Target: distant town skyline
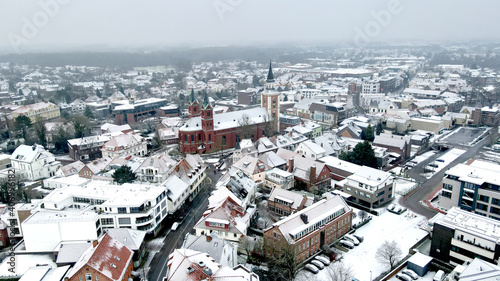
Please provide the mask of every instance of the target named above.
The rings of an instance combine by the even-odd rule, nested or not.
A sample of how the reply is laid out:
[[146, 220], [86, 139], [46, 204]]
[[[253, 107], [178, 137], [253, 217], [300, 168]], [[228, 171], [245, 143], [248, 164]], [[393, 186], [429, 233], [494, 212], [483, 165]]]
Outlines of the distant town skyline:
[[371, 1], [367, 0], [343, 2], [326, 0], [311, 2], [292, 0], [285, 1], [235, 0], [150, 1], [146, 3], [126, 0], [95, 1], [91, 0], [85, 2], [66, 0], [30, 0], [26, 1], [2, 1], [0, 12], [2, 23], [0, 27], [0, 53], [56, 50], [60, 49], [111, 48], [126, 49], [131, 47], [152, 46], [192, 46], [282, 44], [325, 44], [341, 42], [357, 47], [374, 42], [394, 41], [499, 40], [499, 36], [491, 30], [500, 23], [496, 13], [500, 7], [500, 2], [496, 1], [421, 1], [390, 0], [384, 1]]

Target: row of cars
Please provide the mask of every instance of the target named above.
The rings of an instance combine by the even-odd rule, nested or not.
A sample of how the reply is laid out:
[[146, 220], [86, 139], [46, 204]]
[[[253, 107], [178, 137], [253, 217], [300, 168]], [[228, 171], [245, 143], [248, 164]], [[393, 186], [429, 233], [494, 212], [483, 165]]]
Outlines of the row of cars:
[[387, 208], [388, 211], [398, 214], [400, 214], [407, 210], [407, 209], [401, 206], [398, 206], [394, 204], [390, 204]]
[[339, 242], [341, 246], [349, 249], [353, 249], [354, 247], [358, 245], [364, 240], [363, 236], [355, 234], [346, 234]]
[[312, 260], [311, 259], [310, 263], [306, 264], [304, 267], [311, 272], [315, 274], [317, 274], [319, 271], [320, 270], [324, 269], [326, 265], [327, 266], [330, 265], [330, 261], [327, 257], [321, 256], [317, 256]]

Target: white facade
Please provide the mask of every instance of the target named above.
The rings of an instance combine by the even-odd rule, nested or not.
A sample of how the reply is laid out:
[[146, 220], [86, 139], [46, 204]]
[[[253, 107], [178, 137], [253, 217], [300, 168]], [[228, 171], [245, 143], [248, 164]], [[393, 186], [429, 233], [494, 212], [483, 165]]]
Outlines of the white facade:
[[365, 94], [373, 94], [380, 93], [380, 85], [379, 81], [364, 81], [362, 87], [362, 93]]
[[119, 135], [105, 143], [101, 149], [103, 158], [111, 158], [113, 159], [117, 157], [130, 155], [143, 156], [147, 154], [147, 143], [143, 138], [138, 135], [132, 134], [125, 134], [123, 135]]
[[309, 157], [314, 159], [315, 160], [319, 159], [326, 156], [327, 154], [326, 150], [319, 145], [309, 140], [303, 142], [299, 144], [295, 150], [295, 152], [305, 157]]
[[16, 171], [16, 175], [18, 174], [22, 178], [32, 181], [54, 176], [61, 165], [60, 161], [56, 161], [54, 155], [43, 148], [43, 146], [34, 144], [33, 146], [21, 145], [15, 150], [10, 158], [12, 166]]

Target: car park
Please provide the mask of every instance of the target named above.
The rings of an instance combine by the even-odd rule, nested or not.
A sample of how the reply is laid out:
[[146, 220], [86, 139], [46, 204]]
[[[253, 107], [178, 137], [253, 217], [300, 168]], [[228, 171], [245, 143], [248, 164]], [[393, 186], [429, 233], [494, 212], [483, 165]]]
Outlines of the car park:
[[324, 269], [324, 265], [323, 263], [319, 261], [314, 259], [313, 261], [312, 259], [310, 263], [315, 266], [319, 269], [321, 270]]
[[402, 273], [398, 273], [397, 275], [396, 273], [396, 277], [401, 280], [406, 281], [412, 281], [412, 278], [411, 277], [407, 275]]
[[319, 269], [315, 266], [311, 264], [306, 264], [304, 267], [311, 272], [315, 274], [317, 274], [319, 271]]
[[344, 239], [340, 241], [340, 245], [344, 247], [349, 249], [353, 249], [355, 245], [351, 242], [347, 240]]
[[356, 246], [359, 245], [360, 242], [353, 236], [349, 234], [347, 234], [343, 237], [347, 240], [351, 242]]
[[316, 256], [315, 259], [321, 262], [326, 266], [330, 265], [330, 260], [328, 258], [321, 256]]
[[413, 270], [409, 269], [405, 269], [401, 272], [409, 276], [414, 280], [418, 279], [419, 277]]

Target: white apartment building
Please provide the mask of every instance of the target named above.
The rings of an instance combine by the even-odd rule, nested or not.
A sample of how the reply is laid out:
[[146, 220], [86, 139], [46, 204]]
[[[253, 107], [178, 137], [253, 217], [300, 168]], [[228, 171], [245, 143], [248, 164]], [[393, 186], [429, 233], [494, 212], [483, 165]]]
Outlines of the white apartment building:
[[362, 93], [365, 94], [373, 94], [380, 93], [380, 82], [377, 80], [371, 80], [369, 81], [364, 81], [362, 87]]

